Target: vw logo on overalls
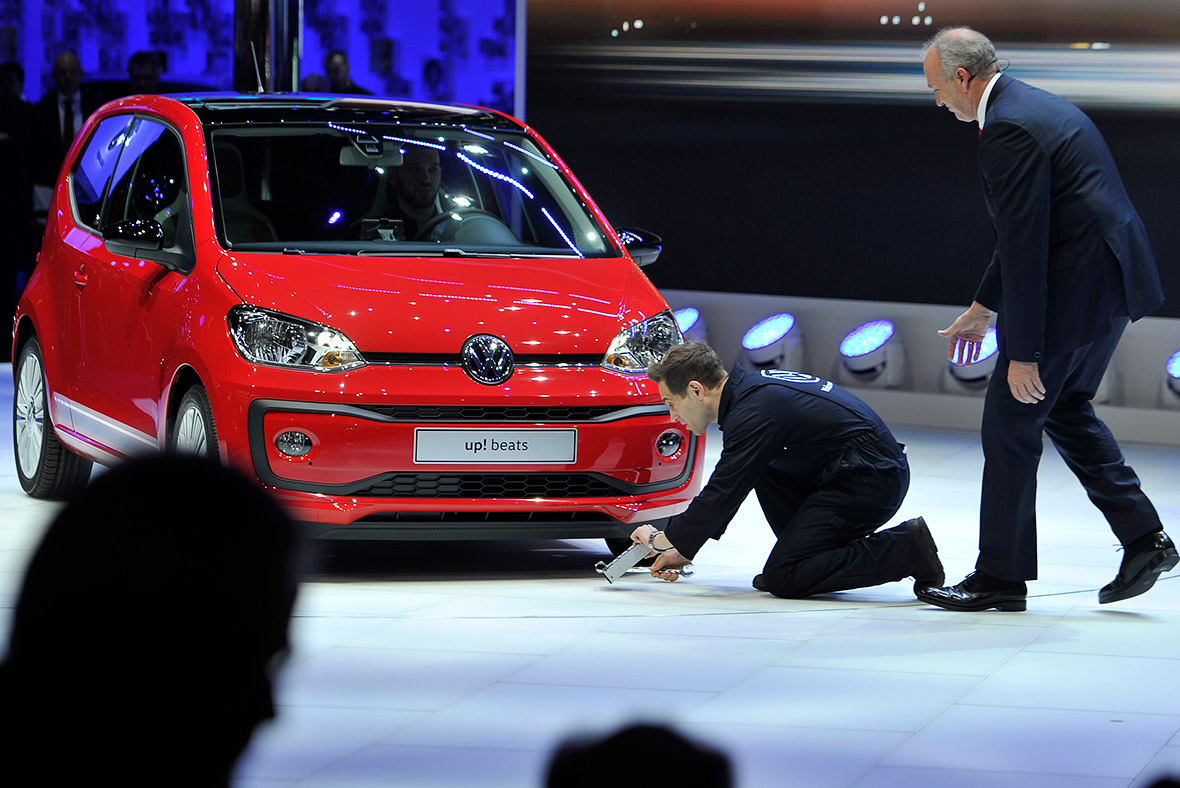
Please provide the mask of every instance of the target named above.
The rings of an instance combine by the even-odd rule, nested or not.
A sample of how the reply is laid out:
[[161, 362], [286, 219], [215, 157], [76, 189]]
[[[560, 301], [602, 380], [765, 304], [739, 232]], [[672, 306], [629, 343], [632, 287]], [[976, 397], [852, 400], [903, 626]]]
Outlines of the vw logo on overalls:
[[500, 338], [492, 335], [482, 334], [470, 337], [463, 344], [460, 355], [461, 365], [465, 372], [476, 382], [487, 385], [497, 385], [503, 383], [512, 375], [514, 368], [514, 356], [509, 346]]

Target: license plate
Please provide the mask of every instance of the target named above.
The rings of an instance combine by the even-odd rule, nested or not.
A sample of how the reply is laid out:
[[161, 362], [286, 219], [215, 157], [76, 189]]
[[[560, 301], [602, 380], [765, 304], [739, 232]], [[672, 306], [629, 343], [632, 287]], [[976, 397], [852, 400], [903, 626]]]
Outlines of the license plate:
[[568, 464], [576, 461], [577, 429], [484, 429], [416, 428], [415, 434], [414, 462], [418, 464]]

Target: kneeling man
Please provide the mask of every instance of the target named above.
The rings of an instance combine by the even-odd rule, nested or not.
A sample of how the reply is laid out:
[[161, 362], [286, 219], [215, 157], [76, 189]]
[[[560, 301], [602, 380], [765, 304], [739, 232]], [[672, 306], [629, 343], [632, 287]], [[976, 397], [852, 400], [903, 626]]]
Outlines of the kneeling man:
[[915, 578], [915, 589], [941, 585], [945, 578], [933, 538], [921, 517], [878, 532], [900, 507], [909, 486], [909, 468], [903, 449], [876, 413], [856, 396], [826, 380], [798, 372], [774, 370], [750, 372], [736, 364], [728, 374], [715, 352], [705, 343], [691, 342], [671, 348], [662, 361], [649, 367], [647, 375], [656, 382], [673, 419], [700, 436], [715, 421], [723, 432], [723, 451], [708, 483], [684, 513], [672, 518], [662, 533], [650, 525], [639, 526], [631, 535], [634, 542], [648, 545], [658, 554], [650, 569], [654, 576], [673, 581], [679, 576], [670, 570], [687, 565], [708, 538], [719, 538], [749, 492], [754, 489], [766, 518], [778, 540], [753, 587], [788, 599]]

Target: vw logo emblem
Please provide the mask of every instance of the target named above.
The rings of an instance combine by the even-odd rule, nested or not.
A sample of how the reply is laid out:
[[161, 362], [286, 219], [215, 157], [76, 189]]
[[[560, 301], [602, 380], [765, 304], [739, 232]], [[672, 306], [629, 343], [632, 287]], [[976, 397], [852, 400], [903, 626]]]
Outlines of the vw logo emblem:
[[463, 344], [460, 355], [461, 365], [465, 372], [476, 382], [487, 385], [497, 385], [503, 383], [512, 375], [514, 368], [514, 357], [511, 349], [503, 340], [493, 335], [482, 334], [470, 337]]

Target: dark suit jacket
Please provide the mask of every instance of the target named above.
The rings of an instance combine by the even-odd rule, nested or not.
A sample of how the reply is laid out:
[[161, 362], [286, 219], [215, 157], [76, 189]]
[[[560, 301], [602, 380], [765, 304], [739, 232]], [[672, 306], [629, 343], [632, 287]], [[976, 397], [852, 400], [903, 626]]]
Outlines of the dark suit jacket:
[[1002, 74], [991, 93], [980, 140], [979, 161], [985, 199], [997, 240], [995, 252], [974, 299], [998, 314], [998, 339], [1012, 360], [1034, 362], [1079, 348], [1110, 332], [1117, 317], [1141, 318], [1163, 303], [1163, 292], [1145, 229], [1128, 197], [1111, 155], [1099, 131], [1085, 114], [1065, 100]]
[[[34, 183], [44, 185], [54, 185], [68, 146], [63, 144], [61, 126], [58, 110], [58, 94], [55, 88], [49, 90], [32, 108], [30, 115], [30, 150], [32, 158], [31, 166]], [[97, 104], [84, 89], [80, 91], [81, 111], [83, 123], [97, 108]], [[81, 132], [81, 125], [76, 131]]]
[[31, 186], [29, 166], [29, 120], [32, 104], [21, 99], [10, 100], [0, 96], [0, 225], [7, 233], [13, 222], [23, 222], [31, 207]]

